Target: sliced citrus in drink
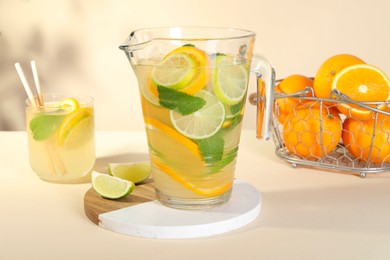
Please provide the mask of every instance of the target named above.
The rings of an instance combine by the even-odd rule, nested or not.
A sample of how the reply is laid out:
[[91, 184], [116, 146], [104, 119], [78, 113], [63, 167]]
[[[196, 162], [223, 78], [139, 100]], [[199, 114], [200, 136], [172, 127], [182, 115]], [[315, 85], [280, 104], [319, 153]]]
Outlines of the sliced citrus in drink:
[[151, 171], [151, 166], [149, 161], [145, 161], [144, 162], [140, 162], [118, 163], [109, 163], [108, 166], [108, 171], [110, 175], [123, 179], [133, 182], [134, 184], [138, 184], [143, 182], [144, 181], [149, 178]]
[[224, 174], [220, 174], [220, 176], [217, 176], [218, 173], [213, 175], [212, 180], [208, 176], [202, 177], [193, 178], [186, 176], [182, 175], [171, 167], [157, 159], [154, 162], [158, 169], [162, 171], [174, 180], [179, 183], [184, 187], [198, 195], [208, 197], [217, 196], [226, 192], [230, 190], [232, 186], [233, 180], [232, 176], [227, 176]]
[[90, 107], [81, 107], [68, 114], [63, 120], [59, 128], [58, 133], [58, 145], [68, 148], [72, 148], [80, 145], [92, 138], [93, 132], [94, 121], [93, 116], [93, 109]]
[[105, 198], [110, 199], [118, 199], [126, 196], [134, 190], [135, 186], [133, 182], [116, 177], [101, 173], [93, 171], [92, 174], [92, 185], [95, 191], [100, 195]]
[[225, 109], [223, 104], [213, 95], [207, 91], [201, 90], [195, 96], [203, 99], [207, 102], [201, 109], [195, 112], [188, 115], [182, 115], [174, 111], [170, 111], [171, 120], [174, 127], [178, 132], [187, 137], [193, 139], [202, 139], [207, 138], [212, 136], [220, 130], [224, 121], [225, 117]]
[[154, 181], [157, 186], [170, 192], [175, 192], [180, 193], [184, 191], [173, 191], [171, 188], [175, 183], [189, 192], [204, 196], [215, 196], [223, 193], [229, 190], [232, 184], [233, 176], [227, 176], [225, 172], [216, 173], [211, 176], [207, 174], [207, 167], [202, 157], [198, 146], [195, 142], [179, 133], [174, 129], [152, 118], [145, 118], [147, 129], [151, 162], [156, 166], [154, 174]]
[[[335, 77], [332, 84], [332, 89], [337, 89], [352, 100], [360, 102], [382, 102], [390, 100], [390, 80], [383, 71], [371, 65], [365, 64], [357, 64], [345, 68], [338, 73]], [[366, 120], [372, 118], [372, 111], [363, 107], [345, 102], [339, 103], [338, 110], [348, 117], [353, 117], [362, 120]], [[386, 109], [386, 105], [384, 103], [377, 108], [382, 110]], [[369, 105], [373, 107], [375, 105]]]
[[[176, 158], [176, 156], [182, 156], [188, 159], [190, 163], [201, 162], [202, 160], [201, 154], [197, 145], [195, 142], [180, 134], [176, 130], [157, 120], [149, 117], [145, 117], [144, 119], [146, 127], [150, 129], [147, 133], [149, 142], [153, 145], [152, 149], [156, 149], [158, 151], [166, 150], [167, 157], [171, 157]], [[166, 148], [169, 147], [169, 149]]]
[[79, 108], [80, 106], [78, 101], [74, 98], [67, 98], [63, 100], [60, 103], [60, 108], [67, 109], [71, 109], [69, 110], [73, 111]]
[[244, 65], [236, 64], [232, 56], [216, 56], [216, 68], [214, 73], [213, 82], [213, 89], [215, 93], [219, 100], [225, 104], [229, 105], [233, 105], [238, 103], [242, 100], [246, 93], [248, 82], [248, 69]]
[[[203, 51], [193, 46], [187, 45], [175, 49], [165, 56], [161, 64], [154, 66], [151, 75], [151, 79], [148, 85], [152, 93], [158, 96], [157, 85], [159, 85], [179, 90], [188, 94], [193, 95], [206, 86], [210, 78], [209, 61], [207, 54]], [[171, 78], [171, 82], [167, 85], [168, 80], [163, 80], [166, 78]], [[176, 78], [176, 83], [174, 83], [174, 78]], [[188, 64], [185, 67], [184, 64]], [[155, 72], [157, 69], [158, 73]]]
[[160, 106], [158, 97], [157, 96], [155, 93], [153, 93], [151, 89], [155, 87], [150, 87], [152, 83], [151, 84], [149, 79], [148, 83], [140, 85], [140, 91], [143, 98], [147, 100], [147, 101], [153, 105], [158, 106]]
[[196, 63], [191, 56], [181, 53], [173, 53], [165, 57], [163, 61], [159, 64], [154, 66], [152, 70], [151, 77], [152, 83], [157, 86], [158, 85], [173, 89], [181, 89], [189, 84], [193, 78], [195, 74], [195, 69]]

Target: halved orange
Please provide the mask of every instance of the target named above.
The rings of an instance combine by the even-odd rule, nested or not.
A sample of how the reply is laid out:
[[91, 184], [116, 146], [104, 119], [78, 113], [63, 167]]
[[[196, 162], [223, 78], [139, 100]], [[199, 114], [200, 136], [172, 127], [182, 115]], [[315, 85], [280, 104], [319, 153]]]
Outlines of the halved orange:
[[314, 81], [313, 87], [315, 92], [315, 96], [319, 98], [329, 99], [331, 98], [332, 84], [334, 78], [338, 72], [347, 67], [352, 65], [359, 64], [365, 64], [365, 62], [358, 57], [354, 55], [348, 54], [338, 54], [330, 57], [324, 61], [318, 69], [315, 76]]
[[[335, 77], [332, 84], [332, 89], [337, 89], [343, 94], [349, 97], [351, 100], [361, 102], [382, 102], [390, 100], [390, 81], [386, 74], [378, 68], [367, 64], [357, 64], [345, 68], [338, 73]], [[346, 102], [340, 102], [338, 106], [339, 111], [348, 117], [353, 117], [362, 120], [367, 120], [372, 118], [372, 111], [357, 105]], [[381, 103], [377, 108], [381, 110], [386, 109], [386, 105]], [[373, 103], [370, 107], [377, 107]]]

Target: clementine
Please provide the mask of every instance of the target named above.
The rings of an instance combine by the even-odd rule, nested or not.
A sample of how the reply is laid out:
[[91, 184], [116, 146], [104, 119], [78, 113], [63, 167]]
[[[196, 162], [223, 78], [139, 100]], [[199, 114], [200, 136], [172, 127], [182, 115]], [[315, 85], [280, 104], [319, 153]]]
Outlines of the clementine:
[[390, 161], [390, 117], [381, 117], [381, 120], [376, 121], [372, 119], [366, 121], [362, 121], [352, 118], [348, 118], [344, 121], [343, 126], [342, 140], [345, 147], [355, 158], [366, 162], [378, 164], [388, 162]]
[[[312, 88], [313, 86], [313, 80], [305, 76], [297, 74], [288, 76], [284, 79], [275, 87], [275, 91], [279, 92], [283, 94], [293, 94], [302, 91], [304, 91], [307, 87]], [[293, 113], [293, 109], [300, 103], [308, 101], [299, 97], [302, 96], [313, 96], [311, 91], [303, 95], [298, 95], [295, 97], [282, 97], [276, 99], [276, 113], [279, 123], [283, 124], [289, 114]]]
[[342, 122], [339, 115], [334, 108], [329, 108], [325, 106], [320, 107], [319, 102], [308, 102], [310, 103], [302, 104], [295, 108], [293, 113], [288, 116], [283, 126], [283, 137], [286, 148], [292, 153], [306, 159], [318, 159], [326, 156], [334, 150], [337, 146], [341, 137], [342, 129]]

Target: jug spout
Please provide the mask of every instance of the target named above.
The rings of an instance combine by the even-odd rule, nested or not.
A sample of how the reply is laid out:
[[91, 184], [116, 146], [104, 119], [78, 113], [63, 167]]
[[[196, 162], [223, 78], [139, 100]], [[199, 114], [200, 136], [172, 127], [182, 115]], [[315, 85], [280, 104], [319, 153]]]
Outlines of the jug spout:
[[134, 35], [135, 37], [135, 33], [134, 31], [130, 33], [128, 37], [118, 48], [126, 52], [134, 51], [140, 49], [142, 49], [144, 45], [144, 43], [140, 43], [136, 41], [135, 42]]

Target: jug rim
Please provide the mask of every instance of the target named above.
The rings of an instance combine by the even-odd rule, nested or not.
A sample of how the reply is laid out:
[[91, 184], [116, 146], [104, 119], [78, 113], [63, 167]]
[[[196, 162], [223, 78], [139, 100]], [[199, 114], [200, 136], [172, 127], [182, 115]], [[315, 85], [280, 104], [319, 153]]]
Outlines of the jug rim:
[[[123, 50], [128, 48], [130, 46], [140, 46], [157, 40], [166, 41], [178, 40], [187, 41], [199, 41], [222, 40], [229, 40], [240, 39], [250, 37], [255, 37], [256, 33], [250, 30], [232, 27], [225, 27], [203, 26], [164, 26], [160, 27], [147, 27], [134, 30], [130, 33], [126, 41], [118, 47]], [[137, 33], [146, 32], [153, 32], [162, 31], [165, 30], [170, 30], [172, 34], [168, 37], [161, 36], [148, 39], [141, 42], [130, 44], [132, 39]], [[204, 37], [196, 36], [198, 37], [181, 36], [174, 36], [175, 33], [179, 35], [179, 30], [181, 33], [183, 29], [187, 31], [192, 30], [202, 30], [205, 34], [207, 30], [220, 31], [220, 36], [212, 36]], [[232, 34], [228, 36], [222, 36], [224, 31], [226, 35], [228, 31]]]

